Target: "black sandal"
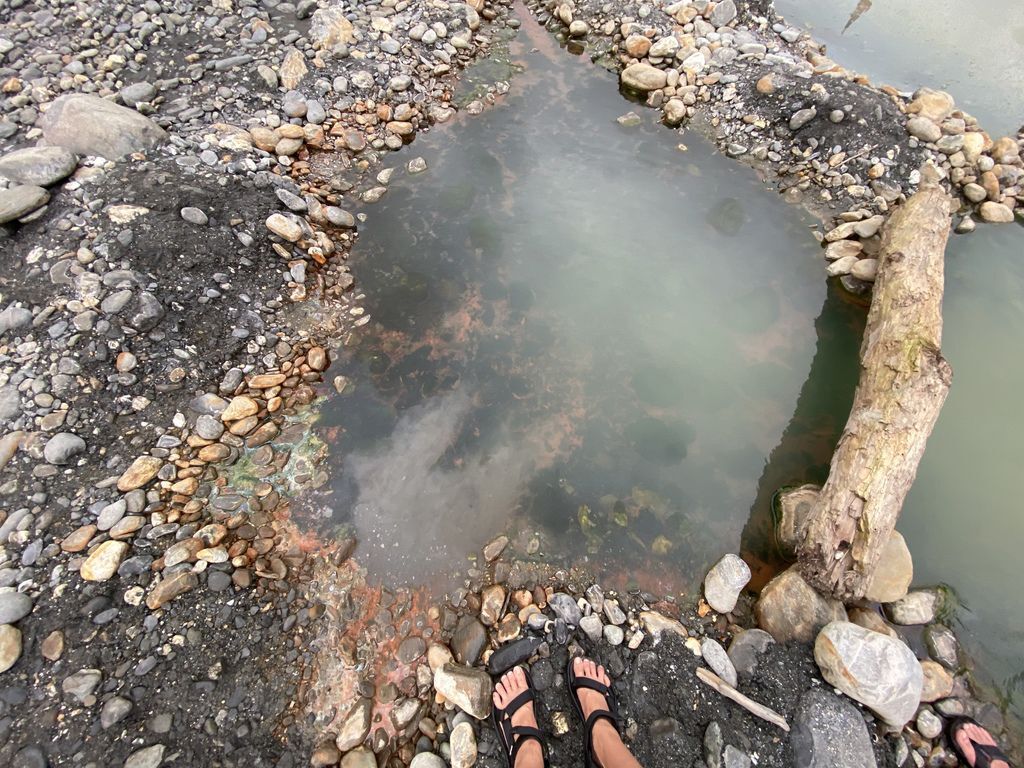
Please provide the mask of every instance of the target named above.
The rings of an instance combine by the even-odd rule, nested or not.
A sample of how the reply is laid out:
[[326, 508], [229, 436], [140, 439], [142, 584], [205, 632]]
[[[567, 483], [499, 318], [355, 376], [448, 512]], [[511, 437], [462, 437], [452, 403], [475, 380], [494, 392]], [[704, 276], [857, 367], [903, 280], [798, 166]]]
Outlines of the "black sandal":
[[543, 765], [547, 768], [548, 764], [544, 741], [545, 734], [537, 728], [529, 726], [512, 726], [511, 717], [520, 709], [527, 704], [535, 701], [535, 689], [529, 671], [524, 669], [527, 685], [527, 689], [514, 698], [504, 709], [493, 705], [491, 716], [494, 727], [502, 744], [509, 768], [513, 768], [520, 749], [524, 743], [531, 740], [536, 741], [540, 744], [542, 753]]
[[[577, 676], [574, 670], [574, 662], [576, 657], [570, 657], [567, 668], [566, 676], [569, 686], [570, 697], [578, 716], [585, 726], [585, 768], [602, 768], [593, 753], [593, 744], [592, 740], [593, 730], [598, 721], [605, 720], [609, 721], [618, 733], [619, 729], [619, 720], [617, 703], [614, 693], [610, 687], [590, 678]], [[593, 711], [589, 717], [584, 717], [583, 709], [577, 693], [578, 688], [586, 688], [596, 691], [604, 696], [607, 703], [608, 709], [598, 709]]]
[[973, 719], [965, 717], [958, 717], [949, 724], [948, 737], [951, 745], [964, 765], [974, 768], [990, 768], [993, 762], [997, 760], [1005, 761], [1006, 765], [1011, 765], [1009, 758], [996, 746], [985, 744], [980, 744], [970, 739], [974, 748], [975, 758], [973, 765], [968, 761], [956, 738], [959, 732], [968, 725], [974, 725], [987, 731]]

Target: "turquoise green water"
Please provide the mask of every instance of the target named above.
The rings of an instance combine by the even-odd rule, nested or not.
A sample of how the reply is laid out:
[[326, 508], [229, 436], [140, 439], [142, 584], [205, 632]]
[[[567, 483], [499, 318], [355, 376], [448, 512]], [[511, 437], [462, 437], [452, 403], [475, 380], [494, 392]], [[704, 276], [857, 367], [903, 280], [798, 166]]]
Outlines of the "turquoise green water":
[[776, 9], [791, 23], [808, 29], [817, 41], [826, 44], [828, 55], [848, 69], [868, 75], [873, 82], [912, 91], [924, 86], [948, 90], [955, 98], [957, 104], [974, 116], [994, 137], [1014, 134], [1024, 123], [1024, 6], [1017, 0], [976, 0], [970, 3], [950, 0], [775, 0]]
[[[967, 645], [1012, 703], [1017, 715], [1024, 718], [1024, 600], [1018, 590], [1019, 543], [1024, 541], [1024, 515], [1020, 510], [1018, 479], [1024, 456], [1019, 420], [1019, 394], [1024, 383], [1024, 364], [1018, 352], [1024, 345], [1024, 227], [981, 227], [972, 235], [952, 238], [947, 252], [944, 351], [954, 369], [954, 383], [899, 523], [915, 557], [916, 583], [949, 582], [965, 604], [958, 617]], [[1024, 6], [1016, 0], [982, 0], [969, 4], [948, 0], [923, 3], [910, 0], [837, 1], [776, 0], [776, 7], [791, 23], [807, 26], [835, 60], [880, 82], [911, 90], [924, 85], [948, 90], [994, 136], [1014, 133], [1024, 122]], [[863, 10], [856, 19], [850, 18], [859, 4]]]

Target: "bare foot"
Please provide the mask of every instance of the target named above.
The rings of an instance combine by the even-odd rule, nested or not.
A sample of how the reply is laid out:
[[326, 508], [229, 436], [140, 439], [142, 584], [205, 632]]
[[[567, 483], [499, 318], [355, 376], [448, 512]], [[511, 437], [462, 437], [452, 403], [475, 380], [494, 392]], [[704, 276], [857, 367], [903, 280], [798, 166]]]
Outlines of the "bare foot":
[[[519, 695], [528, 689], [526, 678], [522, 667], [517, 667], [504, 674], [497, 684], [492, 699], [496, 707], [503, 709]], [[533, 739], [529, 739], [520, 748], [513, 768], [543, 768], [543, 755], [540, 743]], [[537, 728], [537, 724], [533, 702], [528, 702], [512, 714], [511, 721], [513, 726], [526, 726]]]
[[[595, 725], [593, 731], [593, 747], [596, 758], [603, 765], [610, 764], [605, 760], [613, 750], [624, 749], [624, 745], [618, 732], [609, 720], [601, 719]], [[611, 682], [603, 667], [588, 659], [576, 658], [573, 663], [574, 672], [578, 677], [591, 679], [610, 687]], [[587, 688], [579, 688], [577, 692], [583, 711], [585, 721], [594, 710], [608, 710], [609, 706], [605, 696], [594, 690]]]
[[[956, 729], [956, 740], [970, 766], [976, 765], [975, 758], [974, 744], [998, 746], [995, 740], [986, 730], [975, 724], [968, 724]], [[1006, 761], [996, 760], [991, 763], [992, 768], [1010, 768]]]

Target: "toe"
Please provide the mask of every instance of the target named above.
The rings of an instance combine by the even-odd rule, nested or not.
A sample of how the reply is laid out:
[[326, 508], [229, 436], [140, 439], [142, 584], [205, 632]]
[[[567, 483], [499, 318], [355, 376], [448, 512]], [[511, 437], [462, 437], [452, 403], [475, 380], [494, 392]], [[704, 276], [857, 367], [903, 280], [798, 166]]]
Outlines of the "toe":
[[505, 685], [505, 679], [503, 678], [496, 686], [496, 692], [502, 703], [502, 707], [508, 696], [507, 689]]
[[513, 671], [514, 684], [517, 692], [521, 690], [525, 690], [527, 686], [525, 672], [521, 667], [516, 667]]
[[598, 666], [597, 669], [598, 681], [605, 685], [610, 685], [610, 680], [603, 666]]

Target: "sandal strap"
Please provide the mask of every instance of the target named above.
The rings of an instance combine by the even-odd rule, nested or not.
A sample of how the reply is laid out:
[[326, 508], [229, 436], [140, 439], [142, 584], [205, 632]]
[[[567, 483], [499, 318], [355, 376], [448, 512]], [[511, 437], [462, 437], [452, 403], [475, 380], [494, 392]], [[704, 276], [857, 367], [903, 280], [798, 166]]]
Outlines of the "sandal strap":
[[509, 757], [509, 765], [513, 767], [516, 765], [516, 759], [520, 750], [525, 743], [529, 741], [536, 741], [540, 745], [542, 754], [543, 764], [547, 767], [547, 758], [542, 737], [542, 733], [536, 729], [528, 729], [537, 732], [533, 733], [523, 734], [515, 741]]
[[539, 740], [543, 739], [545, 735], [544, 732], [537, 728], [529, 726], [513, 726], [511, 732], [514, 738], [525, 739], [534, 738]]
[[511, 719], [512, 715], [525, 705], [535, 700], [535, 695], [533, 690], [528, 688], [513, 699], [504, 707], [502, 711], [505, 716]]
[[1006, 762], [1009, 766], [1009, 760], [1005, 754], [996, 746], [985, 744], [980, 744], [971, 739], [975, 754], [975, 763], [974, 768], [989, 768], [995, 760], [1000, 760]]
[[587, 739], [590, 739], [593, 729], [599, 721], [606, 720], [610, 722], [617, 731], [618, 729], [618, 719], [611, 711], [599, 709], [592, 712], [587, 718], [585, 722], [585, 729], [587, 733]]
[[573, 688], [577, 689], [582, 688], [590, 689], [602, 694], [607, 698], [611, 692], [610, 688], [606, 685], [594, 679], [586, 677], [576, 677], [573, 683]]

